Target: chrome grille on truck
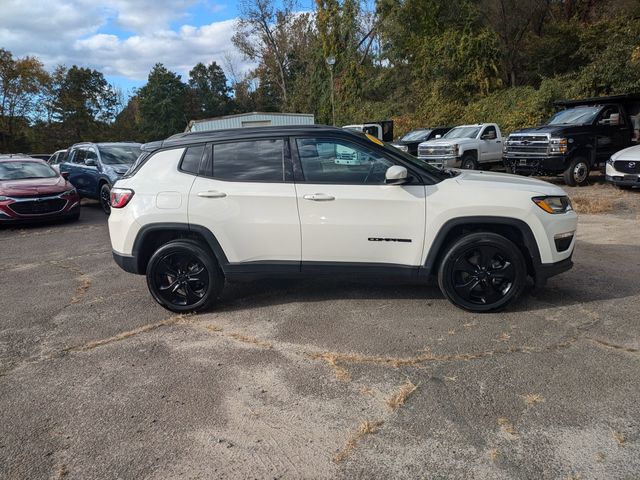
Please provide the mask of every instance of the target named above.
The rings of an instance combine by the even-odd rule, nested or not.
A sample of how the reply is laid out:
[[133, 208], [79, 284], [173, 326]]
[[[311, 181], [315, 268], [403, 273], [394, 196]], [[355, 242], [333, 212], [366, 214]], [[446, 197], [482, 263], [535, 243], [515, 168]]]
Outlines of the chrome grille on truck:
[[530, 135], [517, 134], [509, 136], [506, 142], [506, 155], [514, 157], [528, 157], [543, 156], [548, 154], [549, 138], [545, 135]]
[[447, 155], [450, 151], [450, 147], [444, 146], [425, 146], [419, 145], [418, 150], [418, 157], [440, 156]]

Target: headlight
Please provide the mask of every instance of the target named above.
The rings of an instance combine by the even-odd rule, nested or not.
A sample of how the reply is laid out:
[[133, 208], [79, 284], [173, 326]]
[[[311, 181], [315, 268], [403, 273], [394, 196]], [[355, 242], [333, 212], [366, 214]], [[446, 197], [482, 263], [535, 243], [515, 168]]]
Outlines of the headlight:
[[394, 145], [396, 148], [404, 152], [408, 152], [408, 146], [404, 145]]
[[4, 201], [12, 199], [9, 197], [0, 195], [0, 201]]
[[541, 197], [532, 197], [533, 202], [548, 213], [553, 214], [560, 214], [565, 213], [572, 210], [571, 200], [566, 196], [545, 196]]
[[458, 156], [458, 151], [459, 145], [457, 144], [455, 144], [448, 147], [447, 148], [447, 153], [450, 154]]
[[614, 161], [613, 157], [609, 157], [606, 163], [613, 166], [614, 162]]
[[61, 195], [72, 195], [77, 193], [77, 191], [75, 187], [73, 188], [68, 190], [62, 193], [64, 194]]
[[563, 137], [561, 138], [550, 138], [550, 154], [563, 154], [567, 152], [568, 139]]

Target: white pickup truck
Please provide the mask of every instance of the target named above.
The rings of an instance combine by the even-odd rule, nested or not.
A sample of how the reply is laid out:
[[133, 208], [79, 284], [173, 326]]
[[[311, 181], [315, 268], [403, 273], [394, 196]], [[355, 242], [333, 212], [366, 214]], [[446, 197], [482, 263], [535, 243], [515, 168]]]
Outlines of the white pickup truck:
[[482, 166], [502, 163], [502, 135], [498, 125], [490, 123], [457, 126], [446, 133], [442, 138], [421, 143], [418, 147], [418, 158], [440, 168], [451, 168], [478, 169]]

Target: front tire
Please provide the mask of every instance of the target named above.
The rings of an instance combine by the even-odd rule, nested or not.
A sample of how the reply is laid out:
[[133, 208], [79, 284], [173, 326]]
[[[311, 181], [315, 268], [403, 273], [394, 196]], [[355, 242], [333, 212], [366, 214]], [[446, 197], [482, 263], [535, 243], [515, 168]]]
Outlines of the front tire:
[[468, 155], [464, 156], [461, 162], [461, 168], [464, 169], [477, 170], [478, 168], [478, 164], [475, 158], [471, 155]]
[[590, 172], [590, 166], [587, 160], [582, 157], [576, 157], [571, 160], [568, 167], [564, 173], [564, 181], [569, 186], [582, 186], [587, 185]]
[[217, 262], [211, 253], [198, 242], [190, 240], [174, 240], [160, 247], [152, 256], [148, 263], [146, 272], [147, 284], [150, 292], [156, 301], [165, 308], [171, 311], [180, 313], [200, 311], [211, 308], [219, 298], [224, 282], [224, 278]]
[[487, 232], [481, 232], [466, 235], [456, 241], [445, 254], [440, 264], [438, 274], [438, 283], [444, 296], [456, 306], [472, 312], [486, 312], [500, 310], [519, 297], [525, 287], [527, 270], [523, 254], [515, 244], [503, 236]]
[[102, 209], [106, 215], [110, 215], [110, 209], [111, 211], [110, 202], [110, 192], [111, 188], [109, 184], [105, 183], [100, 187], [99, 195], [99, 199], [100, 203]]

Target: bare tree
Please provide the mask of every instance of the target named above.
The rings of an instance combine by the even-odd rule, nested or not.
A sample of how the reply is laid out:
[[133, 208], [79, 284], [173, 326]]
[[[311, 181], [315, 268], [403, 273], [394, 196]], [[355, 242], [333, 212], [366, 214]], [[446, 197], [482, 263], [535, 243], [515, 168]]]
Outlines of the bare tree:
[[243, 0], [240, 4], [240, 16], [235, 27], [235, 33], [232, 39], [234, 44], [246, 58], [257, 62], [271, 73], [274, 81], [280, 89], [284, 105], [288, 100], [288, 76], [289, 58], [292, 46], [289, 37], [290, 31], [295, 19], [294, 6], [294, 0], [284, 0], [280, 8], [276, 7], [274, 0]]

